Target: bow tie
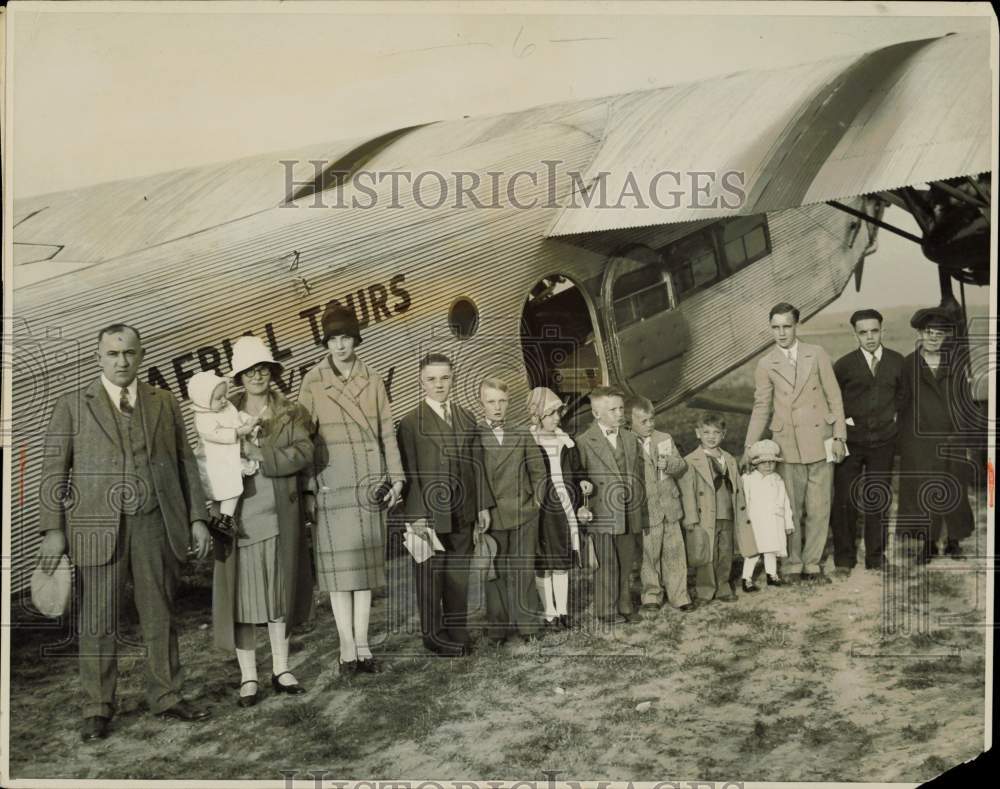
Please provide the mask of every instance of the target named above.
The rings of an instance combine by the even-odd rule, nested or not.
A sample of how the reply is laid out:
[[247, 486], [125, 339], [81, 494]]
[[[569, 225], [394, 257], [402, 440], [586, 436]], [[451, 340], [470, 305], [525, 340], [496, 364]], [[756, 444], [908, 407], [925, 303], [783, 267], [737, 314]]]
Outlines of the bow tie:
[[504, 427], [504, 421], [495, 421], [487, 420], [487, 424], [492, 430], [503, 429]]
[[605, 429], [605, 433], [608, 437], [612, 437], [617, 436], [618, 432], [618, 429]]

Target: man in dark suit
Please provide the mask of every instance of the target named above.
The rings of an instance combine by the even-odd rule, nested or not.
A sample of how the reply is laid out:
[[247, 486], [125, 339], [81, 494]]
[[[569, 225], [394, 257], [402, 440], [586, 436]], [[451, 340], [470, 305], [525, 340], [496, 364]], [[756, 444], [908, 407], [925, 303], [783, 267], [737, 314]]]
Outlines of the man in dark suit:
[[892, 499], [891, 475], [896, 443], [898, 418], [905, 401], [905, 386], [902, 355], [881, 345], [882, 315], [873, 308], [854, 312], [850, 319], [860, 347], [835, 361], [834, 371], [842, 393], [847, 429], [848, 456], [835, 469], [834, 500], [831, 522], [834, 546], [834, 558], [837, 574], [847, 576], [856, 563], [856, 527], [859, 511], [864, 513], [865, 569], [878, 570], [882, 568], [886, 521]]
[[645, 484], [645, 463], [641, 443], [633, 433], [623, 428], [625, 414], [623, 393], [614, 388], [601, 386], [591, 392], [590, 399], [595, 421], [577, 438], [582, 464], [595, 488], [590, 508], [594, 518], [586, 527], [594, 542], [598, 563], [594, 591], [594, 614], [605, 624], [631, 623], [641, 621], [632, 601], [630, 580], [633, 563], [641, 554], [641, 535], [650, 529]]
[[124, 580], [131, 576], [148, 659], [146, 693], [149, 710], [162, 716], [190, 721], [207, 717], [207, 712], [182, 699], [177, 639], [172, 613], [179, 564], [187, 558], [190, 546], [200, 559], [207, 555], [210, 542], [204, 496], [195, 459], [189, 447], [179, 406], [170, 393], [135, 380], [144, 354], [138, 330], [120, 323], [99, 331], [96, 356], [103, 374], [85, 388], [58, 398], [47, 430], [41, 484], [40, 529], [44, 535], [40, 552], [40, 567], [50, 574], [66, 550], [83, 578], [79, 641], [85, 741], [106, 737], [113, 712], [117, 672], [118, 617], [122, 609]]
[[542, 451], [527, 430], [507, 424], [506, 417], [509, 401], [507, 383], [495, 378], [486, 378], [480, 384], [480, 399], [485, 419], [479, 427], [478, 441], [484, 461], [485, 479], [495, 504], [491, 510], [490, 533], [498, 545], [494, 562], [496, 577], [486, 583], [487, 637], [496, 645], [517, 634], [525, 641], [539, 632], [538, 595], [535, 582], [534, 563], [538, 545], [539, 513], [538, 499], [547, 477]]
[[432, 540], [435, 532], [445, 550], [414, 564], [416, 590], [424, 647], [442, 656], [455, 657], [469, 653], [471, 641], [467, 621], [467, 597], [474, 528], [484, 531], [490, 526], [489, 508], [495, 504], [484, 479], [482, 455], [478, 448], [476, 421], [470, 413], [449, 399], [453, 380], [453, 367], [447, 356], [431, 353], [420, 361], [420, 382], [425, 396], [422, 402], [402, 419], [399, 426], [399, 443], [406, 480], [402, 513], [408, 529], [427, 540]]

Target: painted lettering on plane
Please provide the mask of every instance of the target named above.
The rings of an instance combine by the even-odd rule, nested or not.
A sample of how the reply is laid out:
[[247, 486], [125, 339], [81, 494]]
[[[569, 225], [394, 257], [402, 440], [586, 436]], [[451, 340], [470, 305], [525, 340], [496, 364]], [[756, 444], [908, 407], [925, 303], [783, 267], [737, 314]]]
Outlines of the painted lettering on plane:
[[[328, 304], [338, 303], [354, 311], [362, 329], [406, 312], [413, 303], [410, 294], [404, 287], [405, 275], [399, 274], [392, 277], [386, 285], [380, 282], [370, 284], [324, 303], [299, 312], [299, 317], [308, 321], [314, 342], [322, 346], [321, 316]], [[188, 398], [187, 382], [199, 371], [212, 371], [221, 376], [230, 368], [233, 341], [227, 337], [212, 345], [203, 345], [192, 351], [182, 353], [169, 360], [169, 371], [173, 376], [174, 387], [157, 365], [147, 368], [147, 380], [149, 384], [171, 391], [183, 400]], [[274, 378], [275, 385], [286, 395], [296, 391], [303, 375], [315, 364], [316, 359], [295, 368], [286, 362], [294, 356], [292, 349], [282, 346], [275, 332], [273, 323], [269, 322], [263, 326], [264, 338], [275, 360], [284, 366], [282, 374]], [[385, 383], [390, 402], [394, 367], [385, 372]], [[242, 335], [255, 335], [255, 331], [247, 330]]]

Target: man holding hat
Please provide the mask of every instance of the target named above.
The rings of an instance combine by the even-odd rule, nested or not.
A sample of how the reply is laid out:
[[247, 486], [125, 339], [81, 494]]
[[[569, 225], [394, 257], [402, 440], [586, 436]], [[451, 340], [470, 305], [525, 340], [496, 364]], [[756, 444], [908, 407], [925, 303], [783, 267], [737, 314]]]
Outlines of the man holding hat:
[[192, 552], [200, 559], [207, 555], [210, 543], [206, 522], [208, 516], [196, 462], [188, 444], [179, 406], [171, 394], [135, 379], [144, 354], [138, 330], [124, 324], [114, 324], [99, 331], [96, 358], [103, 374], [84, 388], [58, 398], [47, 430], [40, 492], [41, 570], [52, 573], [67, 552], [83, 579], [79, 645], [85, 741], [106, 737], [113, 712], [117, 672], [118, 619], [123, 603], [124, 580], [130, 576], [134, 582], [135, 598], [148, 657], [146, 695], [149, 709], [159, 716], [191, 721], [207, 718], [208, 712], [183, 699], [173, 605], [179, 564]]
[[919, 334], [916, 350], [903, 359], [904, 400], [899, 421], [900, 480], [899, 526], [911, 525], [927, 528], [927, 538], [917, 558], [923, 562], [940, 552], [939, 541], [944, 541], [944, 554], [959, 557], [959, 541], [973, 533], [974, 521], [967, 494], [968, 471], [963, 444], [963, 434], [967, 435], [972, 400], [966, 372], [966, 357], [954, 341], [955, 321], [949, 312], [939, 306], [918, 310], [911, 319], [911, 325]]
[[848, 455], [835, 469], [834, 502], [831, 521], [837, 575], [849, 575], [856, 562], [856, 526], [859, 510], [864, 512], [865, 569], [878, 570], [882, 567], [885, 529], [892, 500], [891, 478], [898, 428], [898, 420], [905, 396], [902, 355], [882, 345], [882, 315], [875, 309], [863, 309], [856, 312], [849, 318], [860, 347], [836, 360], [834, 371], [842, 393], [846, 420]]

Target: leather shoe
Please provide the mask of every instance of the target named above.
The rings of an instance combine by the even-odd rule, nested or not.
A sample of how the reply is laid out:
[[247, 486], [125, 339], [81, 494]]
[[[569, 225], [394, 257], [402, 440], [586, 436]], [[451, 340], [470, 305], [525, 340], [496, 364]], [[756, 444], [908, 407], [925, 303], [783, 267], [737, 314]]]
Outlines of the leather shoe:
[[622, 614], [623, 617], [628, 624], [634, 624], [639, 623], [643, 621], [643, 619], [638, 612], [634, 611], [630, 611]]
[[169, 708], [159, 713], [159, 717], [190, 722], [202, 720], [207, 718], [211, 715], [208, 710], [196, 706], [185, 700], [181, 700]]
[[357, 660], [345, 661], [338, 659], [338, 674], [341, 676], [351, 675], [357, 673]]
[[423, 643], [424, 647], [438, 656], [451, 658], [465, 656], [470, 652], [465, 645], [454, 642], [436, 639], [424, 638]]
[[836, 567], [834, 571], [835, 575], [839, 577], [845, 578], [851, 575], [852, 567]]
[[565, 630], [572, 629], [572, 624], [570, 619], [568, 615], [564, 614], [558, 616], [558, 623], [559, 627]]
[[108, 734], [110, 719], [102, 716], [91, 716], [83, 719], [81, 737], [84, 742], [107, 738]]
[[628, 621], [623, 615], [615, 613], [617, 614], [606, 615], [598, 617], [600, 622], [607, 625], [624, 624]]
[[305, 688], [296, 682], [291, 684], [282, 684], [279, 680], [280, 677], [291, 673], [289, 670], [276, 675], [272, 675], [271, 683], [274, 690], [278, 693], [284, 693], [294, 695], [302, 694], [306, 692]]
[[660, 606], [654, 603], [646, 603], [641, 606], [641, 611], [647, 613], [653, 614], [659, 612]]
[[694, 610], [699, 606], [693, 601], [679, 606], [677, 610], [684, 612], [689, 612]]
[[373, 657], [365, 657], [367, 658], [362, 658], [357, 661], [357, 672], [373, 674], [382, 672], [382, 664]]
[[742, 579], [742, 588], [745, 593], [754, 593], [759, 591], [759, 587], [755, 585], [752, 579]]
[[737, 601], [737, 596], [731, 592], [730, 594], [722, 596], [718, 596], [714, 598], [722, 602], [732, 603]]
[[238, 707], [251, 707], [257, 704], [259, 697], [259, 683], [255, 680], [248, 680], [240, 684], [240, 689], [246, 685], [253, 684], [257, 686], [252, 694], [246, 695], [240, 695], [238, 698]]
[[779, 587], [784, 586], [786, 582], [776, 575], [769, 574], [766, 576], [767, 580], [767, 586]]

